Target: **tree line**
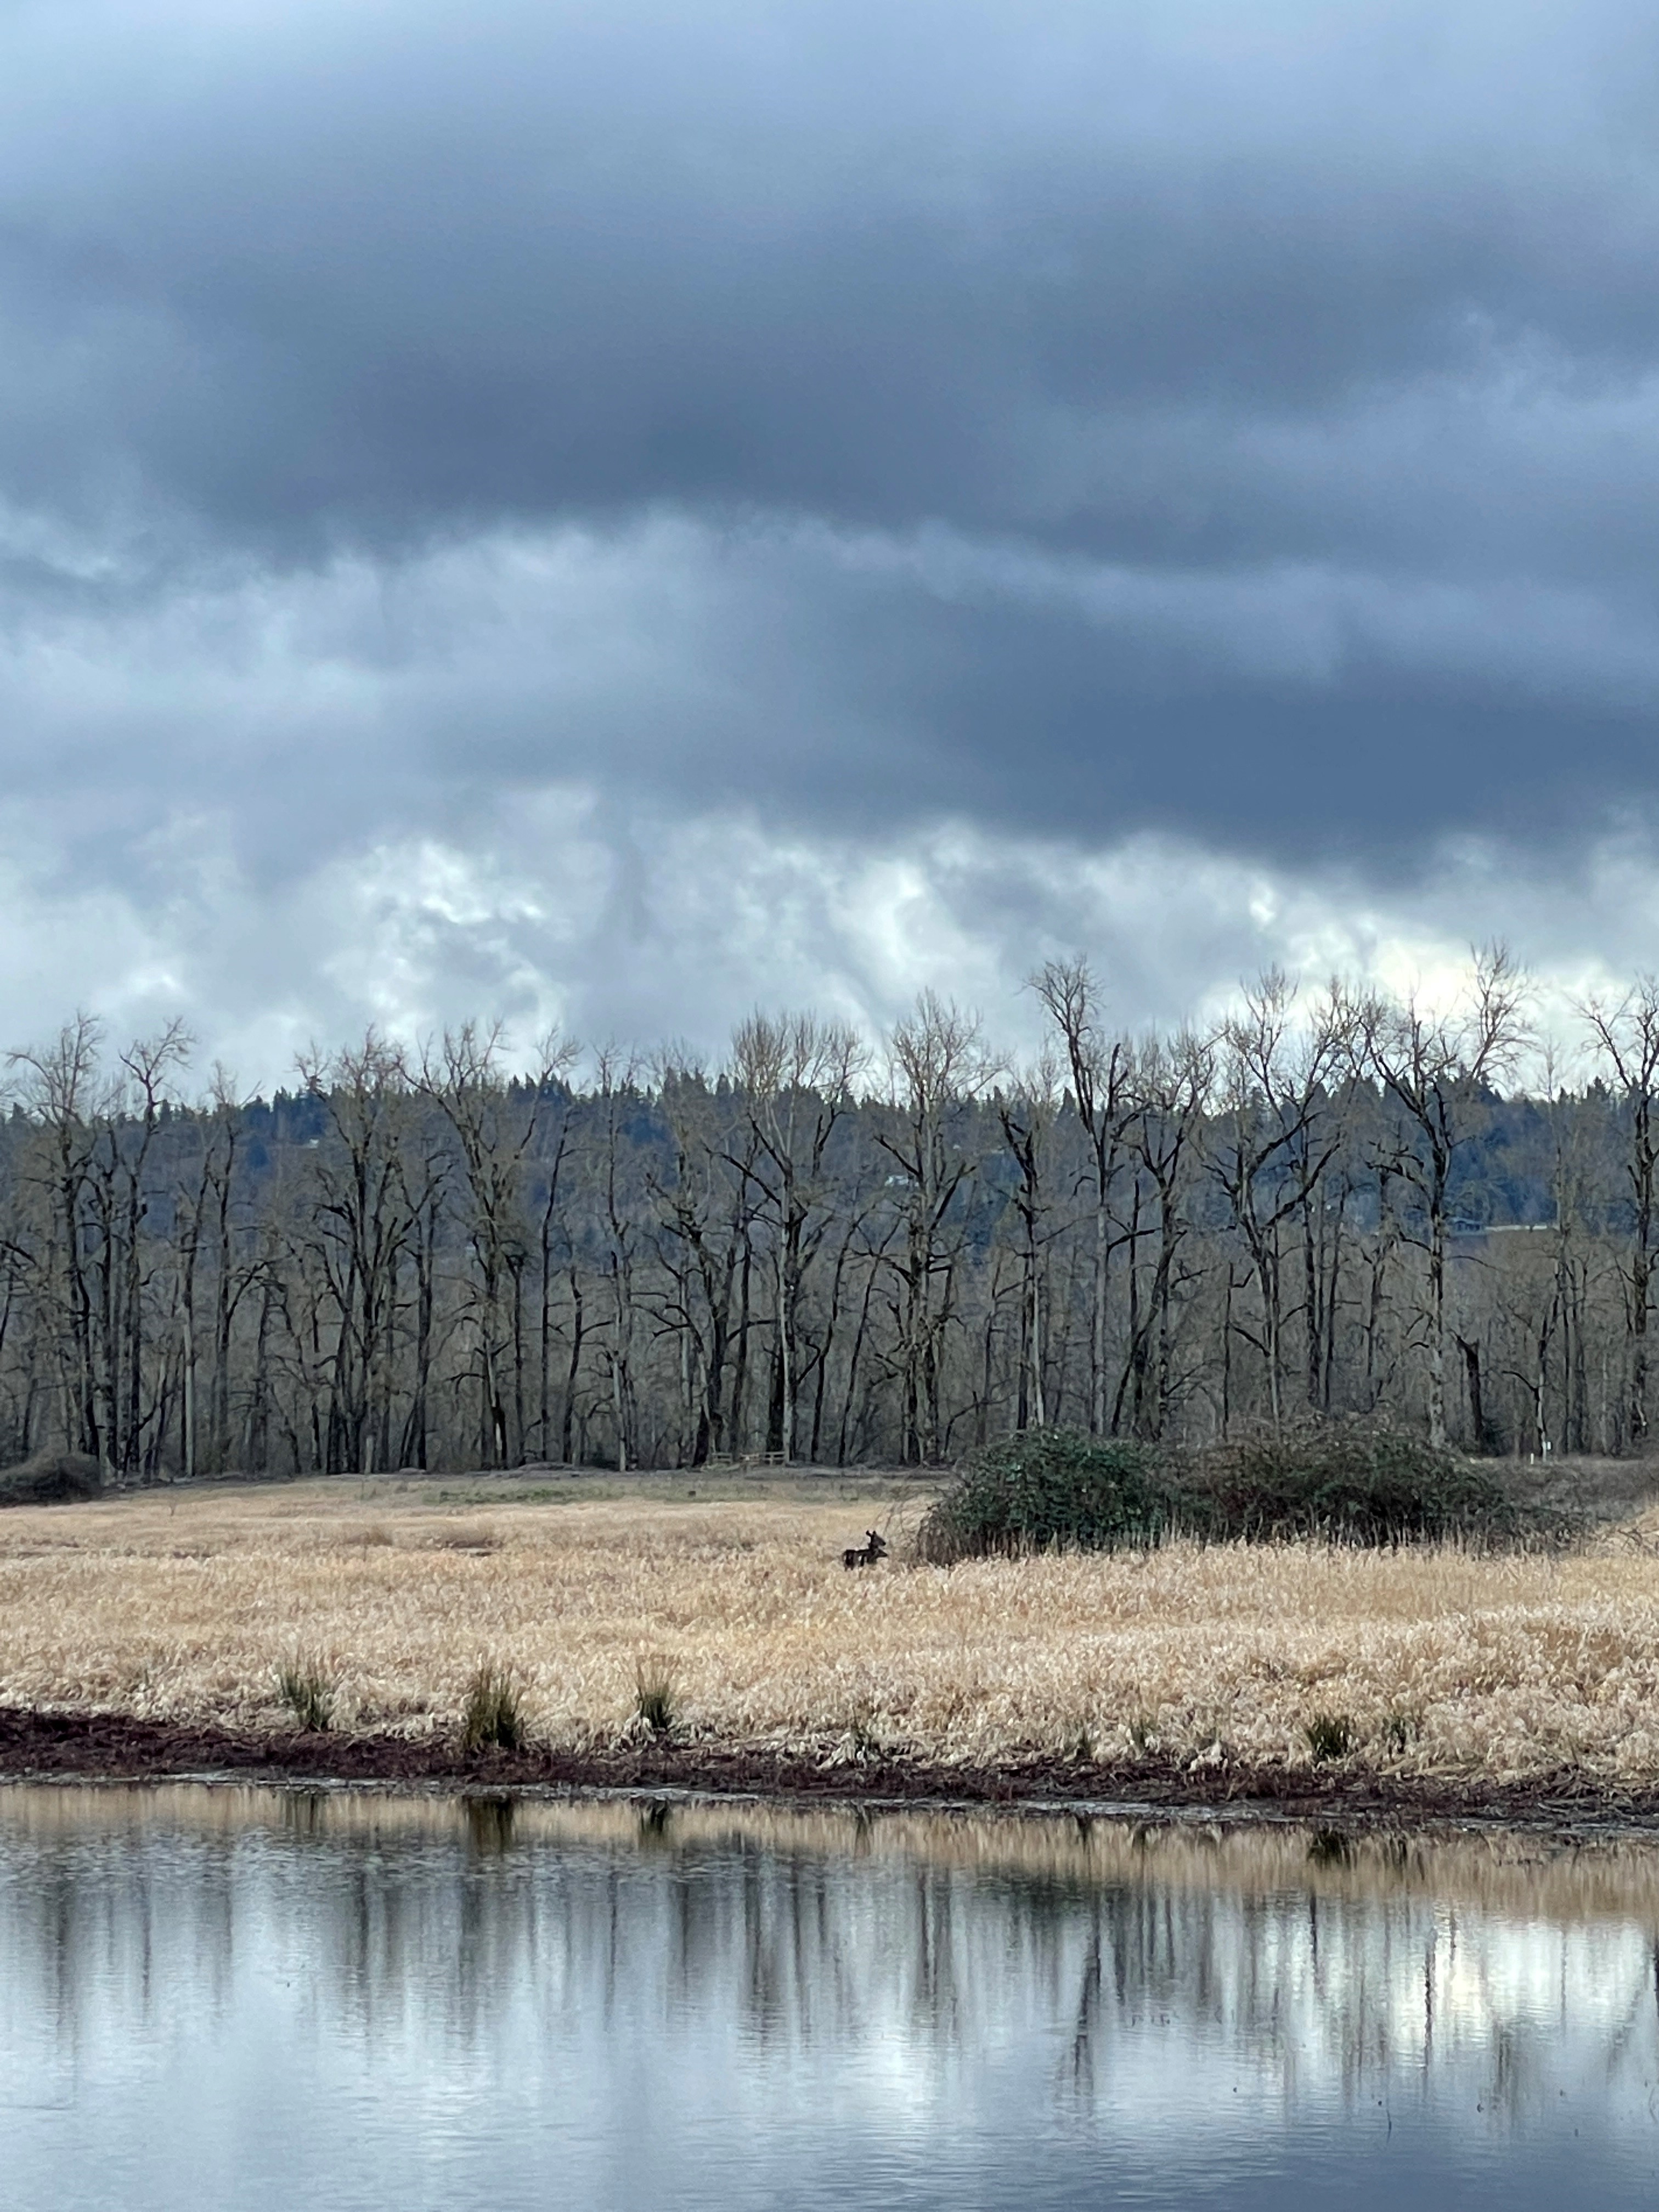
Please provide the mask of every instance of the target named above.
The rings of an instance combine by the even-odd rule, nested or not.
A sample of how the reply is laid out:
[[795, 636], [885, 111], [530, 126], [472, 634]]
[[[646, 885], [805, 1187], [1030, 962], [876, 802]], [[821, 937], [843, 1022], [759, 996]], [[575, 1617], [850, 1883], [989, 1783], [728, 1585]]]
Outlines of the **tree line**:
[[929, 993], [878, 1044], [813, 1014], [752, 1016], [712, 1070], [682, 1051], [641, 1060], [601, 1051], [578, 1081], [576, 1048], [555, 1036], [526, 1068], [494, 1030], [468, 1024], [416, 1053], [380, 1037], [302, 1059], [294, 1090], [244, 1101], [224, 1075], [188, 1102], [189, 1040], [179, 1024], [112, 1053], [89, 1018], [11, 1059], [12, 1106], [0, 1129], [0, 1449], [9, 1461], [68, 1448], [129, 1482], [221, 1473], [569, 1465], [694, 1467], [737, 1457], [934, 1464], [1028, 1425], [1194, 1442], [1330, 1413], [1379, 1413], [1474, 1451], [1639, 1450], [1654, 1419], [1651, 1321], [1659, 1241], [1659, 984], [1581, 1008], [1586, 1073], [1568, 1083], [1528, 1036], [1526, 984], [1502, 951], [1484, 954], [1449, 1010], [1334, 985], [1315, 996], [1270, 973], [1214, 1028], [1137, 1036], [1115, 1030], [1086, 962], [1052, 962], [1034, 979], [1048, 1042], [1022, 1065], [994, 1050], [978, 1018]]

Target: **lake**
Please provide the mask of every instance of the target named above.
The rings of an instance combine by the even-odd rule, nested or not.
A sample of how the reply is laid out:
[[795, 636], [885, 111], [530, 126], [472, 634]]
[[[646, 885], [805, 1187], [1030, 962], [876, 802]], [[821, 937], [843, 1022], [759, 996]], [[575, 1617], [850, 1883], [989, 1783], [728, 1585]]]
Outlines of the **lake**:
[[1564, 1845], [1504, 1835], [1406, 1842], [1306, 1831], [1036, 1819], [445, 1799], [181, 1784], [130, 1789], [0, 1787], [0, 2197], [9, 2208], [373, 2208], [921, 2207], [1267, 2206], [1443, 2207], [1650, 2206], [1659, 2192], [1659, 1852], [1638, 1841]]

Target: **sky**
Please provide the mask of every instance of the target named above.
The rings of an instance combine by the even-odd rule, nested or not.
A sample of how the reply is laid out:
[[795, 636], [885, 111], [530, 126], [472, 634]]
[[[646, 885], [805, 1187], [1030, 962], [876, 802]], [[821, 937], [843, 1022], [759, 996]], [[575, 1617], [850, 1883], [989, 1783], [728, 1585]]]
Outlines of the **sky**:
[[1560, 1005], [1659, 961], [1659, 21], [1632, 0], [0, 0], [0, 1046], [33, 1042], [82, 1006], [125, 1037], [179, 1015], [247, 1088], [281, 1081], [308, 1042], [422, 1035], [469, 1016], [717, 1056], [749, 1007], [811, 1005], [878, 1031], [925, 986], [981, 1007], [999, 1034], [1036, 1034], [1027, 975], [1045, 957], [1087, 952], [1126, 1027], [1205, 1016], [1266, 964], [1444, 989], [1474, 942], [1504, 937]]

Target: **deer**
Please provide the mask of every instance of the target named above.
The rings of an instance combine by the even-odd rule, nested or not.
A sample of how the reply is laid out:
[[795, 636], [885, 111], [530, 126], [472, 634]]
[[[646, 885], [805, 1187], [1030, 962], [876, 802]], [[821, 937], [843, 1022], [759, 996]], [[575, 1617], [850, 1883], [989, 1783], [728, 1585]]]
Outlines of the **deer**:
[[889, 1548], [884, 1539], [878, 1531], [872, 1528], [866, 1531], [866, 1542], [862, 1547], [850, 1547], [842, 1552], [842, 1566], [848, 1570], [872, 1565], [888, 1555]]

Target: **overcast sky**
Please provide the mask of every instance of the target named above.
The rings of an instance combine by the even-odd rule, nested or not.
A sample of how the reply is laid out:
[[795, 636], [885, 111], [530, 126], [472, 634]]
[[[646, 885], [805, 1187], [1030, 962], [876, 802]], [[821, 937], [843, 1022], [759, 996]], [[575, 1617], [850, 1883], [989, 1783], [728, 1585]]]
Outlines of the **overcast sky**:
[[963, 0], [0, 0], [0, 1044], [35, 1038], [82, 1003], [130, 1033], [177, 1011], [250, 1084], [278, 1081], [299, 1044], [480, 1016], [714, 1050], [749, 1005], [813, 1002], [878, 1025], [932, 983], [1018, 1031], [1020, 978], [1050, 952], [1088, 950], [1128, 1024], [1202, 1011], [1267, 961], [1431, 979], [1495, 933], [1565, 990], [1659, 961], [1659, 22], [1634, 2], [1030, 0], [1018, 9]]

